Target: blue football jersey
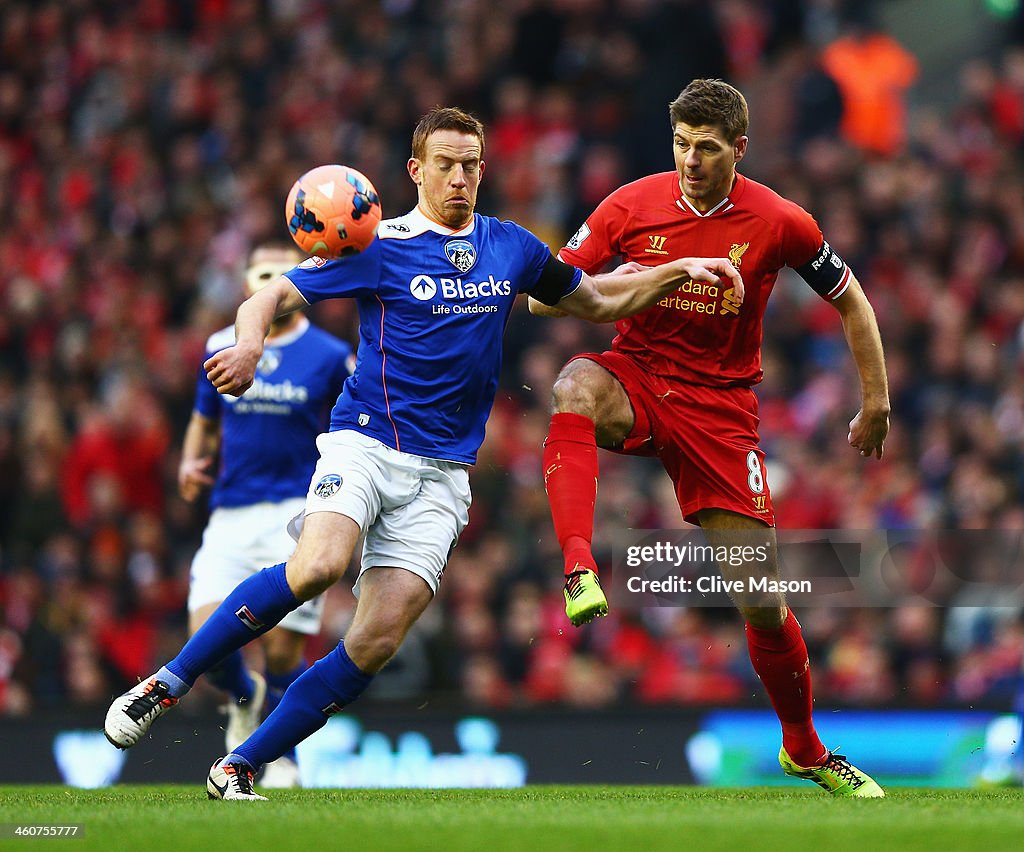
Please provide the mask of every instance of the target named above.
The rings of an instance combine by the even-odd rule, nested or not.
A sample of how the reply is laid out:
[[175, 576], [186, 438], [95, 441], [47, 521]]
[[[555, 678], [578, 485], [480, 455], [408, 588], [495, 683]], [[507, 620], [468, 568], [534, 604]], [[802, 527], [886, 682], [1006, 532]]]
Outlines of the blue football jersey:
[[[354, 429], [398, 450], [435, 459], [472, 464], [485, 434], [485, 426], [496, 392], [502, 358], [502, 337], [515, 298], [534, 289], [552, 255], [546, 246], [521, 226], [477, 214], [464, 229], [454, 232], [428, 219], [417, 209], [402, 217], [381, 222], [376, 240], [360, 254], [332, 261], [312, 257], [285, 275], [309, 303], [333, 297], [355, 297], [361, 319], [357, 366], [332, 412], [331, 430]], [[576, 270], [560, 299], [578, 288], [583, 274]]]
[[[201, 369], [194, 408], [202, 415], [221, 420], [220, 466], [211, 495], [211, 507], [239, 507], [266, 501], [275, 502], [305, 495], [318, 457], [315, 438], [328, 429], [329, 411], [350, 372], [351, 346], [313, 325], [304, 316], [298, 328], [267, 343], [252, 386], [239, 398], [219, 394]], [[213, 334], [207, 342], [207, 357], [235, 343], [234, 330], [230, 327]]]

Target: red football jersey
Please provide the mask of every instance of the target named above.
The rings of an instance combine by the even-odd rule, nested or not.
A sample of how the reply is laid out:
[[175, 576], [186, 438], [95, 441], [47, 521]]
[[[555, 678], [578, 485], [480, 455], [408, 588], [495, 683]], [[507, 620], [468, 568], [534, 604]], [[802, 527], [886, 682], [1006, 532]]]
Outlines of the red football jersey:
[[[651, 175], [617, 189], [603, 201], [559, 254], [559, 258], [594, 275], [614, 256], [652, 267], [680, 257], [728, 257], [742, 274], [746, 292], [742, 306], [736, 306], [732, 287], [692, 281], [645, 311], [617, 322], [613, 350], [629, 355], [654, 374], [708, 386], [749, 386], [761, 381], [762, 324], [767, 300], [784, 265], [815, 276], [815, 289], [831, 300], [844, 293], [851, 274], [843, 261], [831, 252], [811, 214], [762, 185], [739, 174], [730, 195], [708, 213], [699, 213], [682, 194], [676, 171]], [[822, 285], [819, 269], [828, 276], [828, 285]]]

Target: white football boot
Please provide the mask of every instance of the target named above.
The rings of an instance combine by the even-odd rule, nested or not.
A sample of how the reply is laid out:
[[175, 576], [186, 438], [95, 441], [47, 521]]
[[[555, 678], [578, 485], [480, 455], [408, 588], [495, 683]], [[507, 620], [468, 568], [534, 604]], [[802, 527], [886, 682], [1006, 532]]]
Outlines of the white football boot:
[[154, 721], [177, 704], [179, 699], [170, 695], [168, 684], [158, 680], [154, 675], [119, 697], [111, 705], [105, 717], [104, 733], [109, 742], [120, 749], [126, 749], [136, 744], [149, 729]]

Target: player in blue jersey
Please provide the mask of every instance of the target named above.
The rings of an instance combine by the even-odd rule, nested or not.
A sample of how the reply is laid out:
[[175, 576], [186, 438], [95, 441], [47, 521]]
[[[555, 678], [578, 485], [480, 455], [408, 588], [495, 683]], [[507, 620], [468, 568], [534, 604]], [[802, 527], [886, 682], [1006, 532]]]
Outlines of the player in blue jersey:
[[328, 297], [355, 298], [361, 318], [357, 365], [333, 411], [329, 432], [317, 438], [320, 458], [310, 483], [294, 556], [240, 583], [170, 663], [112, 703], [104, 723], [107, 738], [122, 749], [132, 745], [190, 689], [196, 678], [229, 653], [262, 634], [302, 603], [327, 589], [344, 574], [360, 536], [365, 536], [356, 592], [360, 600], [344, 641], [299, 677], [254, 734], [211, 768], [206, 787], [211, 799], [253, 800], [252, 778], [259, 769], [323, 726], [329, 717], [357, 698], [391, 657], [436, 592], [450, 552], [467, 522], [471, 498], [467, 467], [474, 463], [497, 387], [503, 331], [516, 297], [523, 292], [576, 316], [604, 323], [642, 310], [690, 280], [715, 281], [727, 277], [742, 301], [741, 277], [726, 259], [680, 259], [653, 269], [592, 277], [555, 259], [545, 245], [518, 225], [473, 213], [483, 169], [484, 128], [475, 118], [455, 108], [436, 108], [422, 118], [413, 135], [408, 171], [417, 188], [418, 205], [404, 217], [382, 222], [376, 240], [361, 254], [330, 262], [311, 257], [238, 308], [237, 343], [206, 361], [208, 376], [219, 392], [236, 396], [251, 386], [267, 332], [274, 318]]
[[[190, 633], [194, 634], [225, 597], [242, 581], [266, 565], [288, 559], [295, 545], [286, 528], [290, 519], [302, 511], [310, 476], [317, 462], [316, 438], [326, 427], [328, 414], [351, 370], [352, 347], [311, 324], [299, 310], [272, 322], [252, 387], [240, 398], [219, 394], [204, 373], [198, 379], [194, 409], [184, 437], [179, 473], [179, 493], [191, 503], [210, 487], [210, 519], [192, 566], [188, 606]], [[264, 706], [271, 712], [289, 685], [305, 670], [304, 652], [307, 637], [320, 631], [322, 596], [305, 602], [263, 637], [265, 672], [248, 671], [239, 650], [234, 651], [207, 673], [208, 679], [231, 696], [225, 738], [229, 753], [257, 728]], [[264, 244], [252, 251], [246, 273], [246, 292], [250, 297], [299, 262], [303, 257], [294, 247]], [[297, 786], [299, 769], [292, 753], [266, 766], [261, 783], [268, 787]], [[213, 333], [207, 344], [207, 357], [235, 342], [232, 327]]]

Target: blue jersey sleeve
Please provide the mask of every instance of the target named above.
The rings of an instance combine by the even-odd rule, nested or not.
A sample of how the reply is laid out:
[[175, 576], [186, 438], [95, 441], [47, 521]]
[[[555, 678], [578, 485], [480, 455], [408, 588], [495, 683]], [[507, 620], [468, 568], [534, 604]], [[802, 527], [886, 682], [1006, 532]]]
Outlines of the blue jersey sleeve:
[[552, 276], [549, 264], [554, 259], [550, 249], [533, 234], [520, 226], [510, 223], [516, 230], [522, 245], [524, 268], [524, 273], [519, 280], [519, 292], [533, 295], [546, 304], [554, 305], [562, 298], [574, 292], [580, 285], [582, 278], [582, 271], [573, 267], [566, 267], [566, 275]]
[[207, 377], [204, 369], [200, 366], [197, 379], [194, 410], [207, 418], [216, 419], [220, 418], [221, 408], [220, 395]]
[[365, 250], [357, 254], [334, 260], [312, 257], [284, 274], [309, 304], [331, 298], [356, 297], [370, 295], [377, 291], [381, 274], [381, 245], [379, 239], [375, 239]]

